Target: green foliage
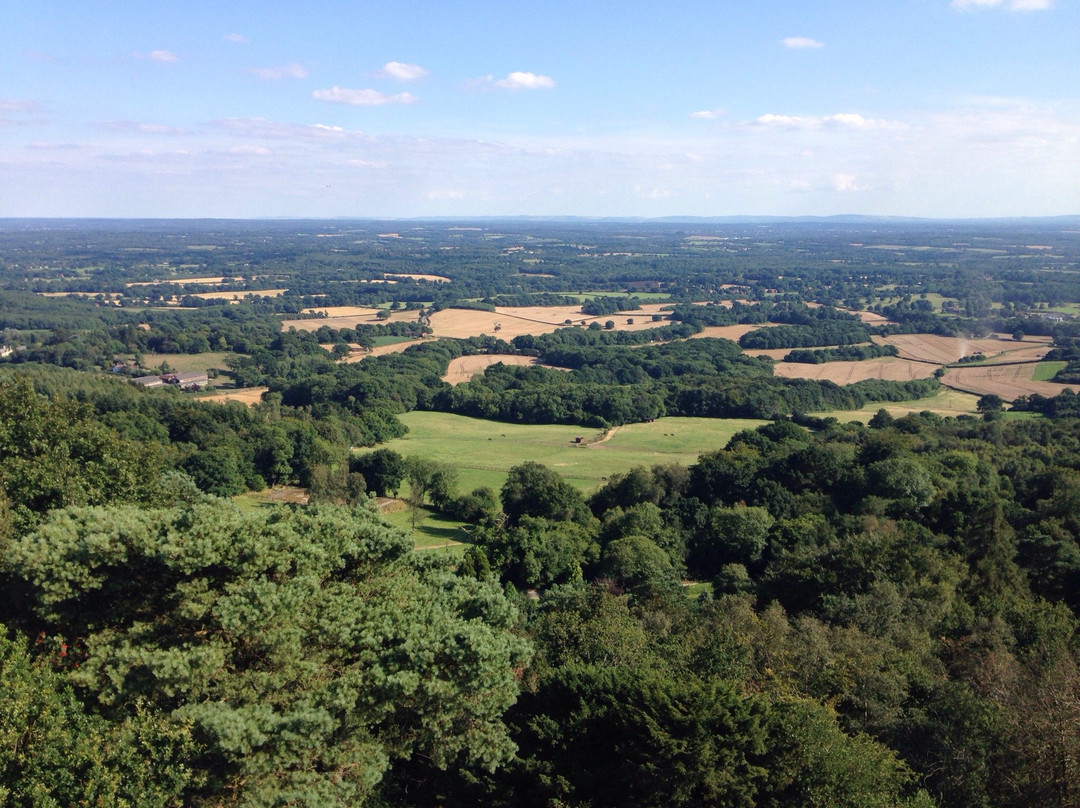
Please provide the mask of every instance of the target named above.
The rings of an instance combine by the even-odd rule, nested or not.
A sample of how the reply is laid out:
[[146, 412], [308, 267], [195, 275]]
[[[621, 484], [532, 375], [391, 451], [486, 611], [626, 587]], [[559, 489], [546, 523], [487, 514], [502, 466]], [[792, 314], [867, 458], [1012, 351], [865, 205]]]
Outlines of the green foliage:
[[517, 725], [518, 763], [510, 776], [513, 789], [524, 805], [634, 806], [643, 805], [699, 806], [706, 805], [752, 806], [766, 771], [756, 763], [765, 747], [764, 703], [745, 696], [730, 685], [680, 682], [627, 669], [567, 666], [522, 698], [510, 717]]
[[515, 614], [494, 584], [454, 576], [446, 567], [410, 555], [411, 540], [382, 526], [370, 513], [327, 508], [240, 514], [228, 504], [216, 503], [175, 509], [93, 508], [58, 510], [36, 532], [14, 543], [7, 558], [7, 571], [28, 595], [28, 611], [20, 618], [28, 633], [43, 631], [70, 644], [62, 666], [70, 683], [115, 722], [133, 720], [133, 706], [143, 703], [159, 718], [188, 726], [203, 751], [185, 762], [195, 773], [185, 803], [356, 805], [369, 798], [390, 763], [420, 756], [442, 767], [468, 762], [491, 767], [512, 750], [499, 719], [517, 693], [512, 669], [526, 658], [523, 643], [509, 633]]
[[510, 469], [500, 495], [503, 510], [512, 526], [526, 516], [562, 521], [572, 521], [584, 525], [589, 524], [592, 517], [580, 492], [569, 484], [556, 472], [539, 463], [528, 461]]
[[[183, 792], [198, 783], [198, 775], [186, 762], [199, 753], [189, 724], [153, 714], [143, 703], [136, 703], [128, 717], [113, 723], [86, 711], [73, 694], [69, 685], [42, 660], [34, 662], [22, 646], [0, 634], [0, 773], [0, 803], [13, 808], [42, 808], [65, 805], [107, 805], [122, 808], [175, 806], [180, 803]], [[57, 653], [68, 653], [62, 645]]]
[[65, 399], [46, 399], [35, 393], [26, 377], [0, 383], [0, 483], [12, 518], [21, 529], [30, 526], [50, 509], [72, 505], [92, 505], [141, 499], [159, 472], [158, 459], [150, 449], [123, 439], [117, 433], [94, 420], [92, 411], [84, 405]]

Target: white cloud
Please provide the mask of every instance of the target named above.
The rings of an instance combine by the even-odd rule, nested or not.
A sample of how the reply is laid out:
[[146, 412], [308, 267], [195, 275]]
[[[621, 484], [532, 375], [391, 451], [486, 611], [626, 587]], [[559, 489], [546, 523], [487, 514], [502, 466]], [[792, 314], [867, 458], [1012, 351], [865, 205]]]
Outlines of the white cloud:
[[392, 95], [388, 95], [373, 89], [349, 89], [335, 86], [331, 89], [315, 90], [312, 95], [316, 100], [362, 106], [375, 106], [391, 104], [410, 104], [419, 101], [417, 97], [409, 93], [403, 93]]
[[530, 72], [514, 71], [504, 78], [493, 82], [494, 86], [504, 89], [518, 90], [523, 89], [552, 89], [556, 84], [551, 77]]
[[267, 156], [272, 154], [271, 150], [265, 147], [254, 145], [244, 145], [230, 148], [230, 152], [234, 154], [242, 154], [260, 156]]
[[904, 127], [903, 123], [879, 119], [868, 119], [857, 113], [840, 113], [824, 116], [795, 116], [769, 113], [762, 115], [750, 122], [748, 125], [778, 129], [803, 130], [818, 130], [822, 129], [847, 130], [895, 129]]
[[1011, 11], [1020, 12], [1047, 10], [1054, 6], [1055, 0], [952, 0], [951, 4], [953, 8], [963, 11], [976, 10], [987, 8], [1004, 7]]
[[403, 63], [395, 61], [389, 61], [377, 73], [377, 75], [396, 80], [405, 82], [414, 81], [428, 75], [428, 70], [418, 65]]
[[724, 115], [724, 110], [721, 108], [716, 108], [709, 110], [701, 110], [690, 113], [689, 117], [697, 119], [710, 120], [718, 119]]
[[291, 63], [287, 65], [278, 67], [254, 68], [250, 71], [258, 77], [266, 80], [299, 79], [306, 78], [309, 74], [308, 70], [302, 65], [297, 63]]
[[816, 49], [824, 47], [824, 43], [808, 37], [795, 36], [793, 37], [787, 37], [781, 40], [781, 44], [785, 47], [791, 49]]
[[179, 56], [174, 52], [166, 50], [153, 50], [147, 54], [137, 53], [132, 54], [137, 58], [146, 59], [159, 63], [174, 63], [179, 61]]
[[850, 192], [860, 190], [856, 183], [856, 179], [855, 175], [846, 173], [837, 173], [832, 178], [832, 188], [837, 191], [842, 192]]
[[244, 35], [236, 33], [225, 34], [223, 38], [228, 41], [239, 44], [248, 44], [250, 40]]

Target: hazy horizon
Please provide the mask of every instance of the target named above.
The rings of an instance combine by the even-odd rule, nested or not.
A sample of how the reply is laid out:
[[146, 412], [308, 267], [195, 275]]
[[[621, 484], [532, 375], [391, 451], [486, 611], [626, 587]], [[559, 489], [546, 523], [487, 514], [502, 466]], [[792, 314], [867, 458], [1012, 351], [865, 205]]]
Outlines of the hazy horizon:
[[446, 10], [415, 2], [235, 3], [213, 9], [191, 1], [150, 8], [132, 1], [101, 3], [27, 3], [8, 9], [0, 44], [0, 216], [18, 218], [596, 218], [876, 216], [954, 220], [1075, 215], [1080, 194], [1080, 56], [1075, 47], [1080, 8], [1053, 0], [922, 0], [826, 4], [647, 3], [511, 5], [469, 0]]

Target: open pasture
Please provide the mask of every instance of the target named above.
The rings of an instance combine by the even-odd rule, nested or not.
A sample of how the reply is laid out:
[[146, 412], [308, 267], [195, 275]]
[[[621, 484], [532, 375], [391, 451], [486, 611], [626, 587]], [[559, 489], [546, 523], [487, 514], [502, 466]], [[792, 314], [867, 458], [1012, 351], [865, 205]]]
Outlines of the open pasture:
[[831, 381], [840, 385], [846, 385], [870, 379], [877, 379], [891, 381], [907, 381], [932, 377], [936, 369], [934, 365], [892, 357], [885, 357], [860, 361], [837, 361], [818, 364], [808, 364], [789, 362], [780, 362], [774, 365], [774, 376], [785, 378], [797, 378], [821, 381]]
[[[142, 366], [146, 368], [157, 368], [164, 362], [175, 372], [183, 373], [188, 372], [205, 372], [211, 369], [225, 369], [227, 359], [235, 355], [227, 352], [208, 352], [192, 354], [156, 353], [151, 352], [143, 353], [141, 358]], [[221, 379], [222, 383], [227, 379]]]
[[949, 368], [942, 379], [943, 384], [978, 395], [996, 394], [1006, 401], [1014, 401], [1018, 396], [1036, 394], [1052, 398], [1068, 388], [1080, 393], [1080, 385], [1070, 385], [1034, 380], [1037, 364], [1007, 364]]
[[[610, 475], [626, 471], [633, 467], [669, 463], [692, 464], [702, 452], [722, 449], [736, 432], [761, 425], [764, 421], [735, 419], [661, 418], [651, 423], [633, 424], [612, 430], [606, 436], [602, 431], [578, 426], [509, 424], [442, 413], [413, 411], [399, 417], [411, 430], [405, 437], [388, 442], [385, 446], [404, 455], [416, 455], [450, 464], [459, 470], [459, 491], [466, 492], [483, 485], [499, 490], [510, 468], [528, 460], [545, 464], [562, 474], [570, 483], [583, 490], [596, 489]], [[579, 436], [585, 441], [580, 445], [574, 443]]]
[[950, 388], [944, 387], [935, 395], [927, 398], [896, 402], [871, 402], [856, 410], [837, 410], [812, 413], [820, 417], [833, 417], [842, 422], [860, 421], [866, 424], [879, 410], [884, 409], [895, 417], [902, 417], [909, 414], [928, 411], [944, 417], [952, 417], [975, 414], [978, 396]]

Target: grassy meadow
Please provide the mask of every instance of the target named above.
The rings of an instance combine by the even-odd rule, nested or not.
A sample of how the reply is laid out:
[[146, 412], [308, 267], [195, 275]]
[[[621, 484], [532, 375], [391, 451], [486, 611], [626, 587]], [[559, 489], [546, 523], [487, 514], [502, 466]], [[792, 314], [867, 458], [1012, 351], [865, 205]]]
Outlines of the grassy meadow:
[[383, 445], [403, 455], [417, 455], [453, 465], [459, 470], [459, 491], [466, 492], [483, 485], [499, 490], [510, 468], [528, 460], [542, 463], [558, 471], [572, 484], [583, 490], [596, 489], [609, 476], [635, 467], [667, 463], [692, 464], [701, 452], [721, 449], [736, 432], [766, 423], [758, 420], [738, 419], [664, 418], [649, 423], [633, 424], [611, 430], [606, 436], [602, 431], [583, 427], [554, 425], [515, 425], [442, 413], [413, 411], [399, 417], [410, 429], [405, 437]]
[[943, 387], [936, 395], [926, 398], [897, 402], [871, 402], [856, 410], [840, 410], [812, 413], [821, 417], [834, 417], [841, 422], [861, 421], [865, 424], [882, 408], [895, 417], [902, 417], [908, 414], [929, 411], [945, 417], [977, 413], [976, 406], [979, 396], [949, 388]]

